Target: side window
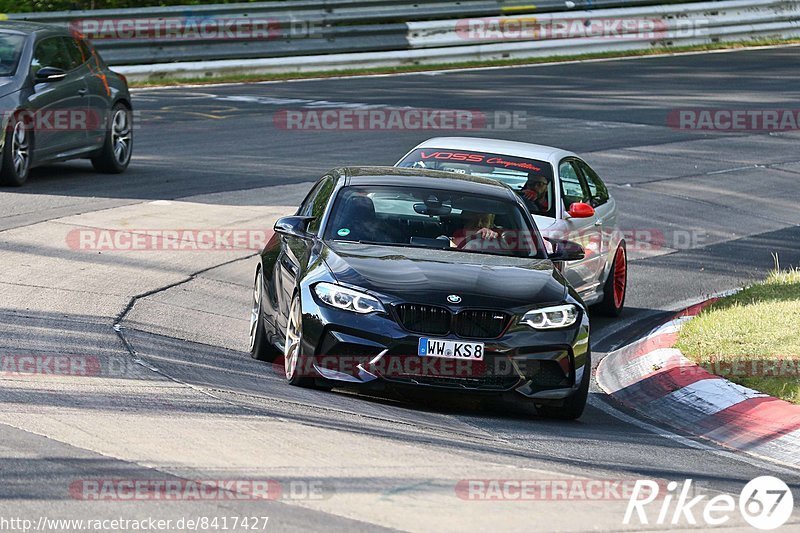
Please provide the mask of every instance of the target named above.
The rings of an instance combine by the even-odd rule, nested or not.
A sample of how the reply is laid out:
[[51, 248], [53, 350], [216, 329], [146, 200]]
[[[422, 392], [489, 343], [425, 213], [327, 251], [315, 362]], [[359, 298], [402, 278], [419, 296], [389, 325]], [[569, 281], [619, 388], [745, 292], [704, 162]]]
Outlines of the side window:
[[84, 56], [84, 55], [75, 39], [68, 37], [63, 37], [62, 40], [64, 48], [70, 60], [70, 70], [76, 68], [84, 63], [89, 58]]
[[588, 200], [588, 191], [585, 190], [580, 177], [573, 161], [565, 160], [559, 164], [559, 175], [563, 201], [566, 208], [570, 207], [572, 203], [579, 202], [583, 202]]
[[314, 185], [305, 198], [297, 212], [297, 216], [312, 216], [311, 214], [313, 206], [313, 200], [316, 196], [318, 194], [319, 190], [323, 183], [325, 179], [321, 179]]
[[605, 204], [609, 198], [608, 191], [605, 185], [600, 178], [589, 165], [582, 161], [578, 162], [586, 181], [591, 197], [591, 206], [596, 207]]
[[334, 188], [334, 179], [331, 177], [326, 177], [320, 185], [319, 189], [311, 204], [311, 216], [315, 217], [314, 220], [309, 223], [308, 228], [309, 231], [315, 233], [319, 230], [325, 210], [327, 206]]
[[25, 40], [25, 36], [13, 34], [0, 34], [0, 76], [11, 76], [16, 72]]
[[84, 61], [88, 61], [92, 56], [92, 50], [86, 40], [82, 39], [77, 39], [77, 42], [82, 55]]
[[71, 59], [64, 48], [61, 37], [51, 37], [41, 41], [36, 45], [31, 65], [31, 71], [34, 76], [42, 67], [52, 67], [61, 69], [66, 71], [71, 70]]
[[311, 232], [316, 232], [319, 228], [324, 211], [334, 187], [334, 179], [330, 176], [325, 176], [319, 181], [315, 185], [306, 197], [297, 213], [298, 216], [310, 216], [316, 218], [308, 224], [308, 229]]

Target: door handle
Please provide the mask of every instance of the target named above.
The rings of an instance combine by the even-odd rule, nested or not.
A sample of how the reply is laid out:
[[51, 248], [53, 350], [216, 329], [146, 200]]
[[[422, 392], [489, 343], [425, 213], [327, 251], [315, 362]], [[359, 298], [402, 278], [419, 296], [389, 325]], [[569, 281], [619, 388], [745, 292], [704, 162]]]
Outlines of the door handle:
[[80, 96], [84, 96], [88, 93], [88, 89], [84, 88], [82, 89], [80, 89], [77, 91]]
[[594, 223], [594, 225], [598, 227], [603, 225], [603, 220], [601, 219], [597, 219]]

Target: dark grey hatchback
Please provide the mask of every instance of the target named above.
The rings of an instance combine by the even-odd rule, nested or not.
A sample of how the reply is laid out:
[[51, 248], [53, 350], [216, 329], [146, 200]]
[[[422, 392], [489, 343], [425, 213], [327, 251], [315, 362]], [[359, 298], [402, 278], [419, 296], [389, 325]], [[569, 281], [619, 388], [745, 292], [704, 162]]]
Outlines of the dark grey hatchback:
[[66, 29], [56, 26], [24, 22], [0, 22], [0, 108], [3, 132], [0, 136], [0, 184], [18, 186], [26, 182], [31, 167], [73, 159], [90, 159], [95, 169], [105, 173], [121, 173], [128, 167], [132, 153], [133, 131], [133, 116], [130, 95], [125, 77], [110, 70], [89, 42]]

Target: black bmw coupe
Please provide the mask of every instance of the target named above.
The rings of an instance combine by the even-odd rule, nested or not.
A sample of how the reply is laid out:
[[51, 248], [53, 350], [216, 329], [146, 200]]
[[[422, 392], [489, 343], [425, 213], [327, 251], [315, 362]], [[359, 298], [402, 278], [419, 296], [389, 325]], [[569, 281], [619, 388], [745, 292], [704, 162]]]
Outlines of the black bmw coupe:
[[250, 333], [250, 355], [259, 360], [282, 362], [288, 383], [301, 386], [422, 387], [486, 394], [509, 395], [534, 404], [540, 415], [569, 419], [580, 417], [587, 399], [590, 375], [589, 320], [583, 303], [558, 270], [557, 262], [581, 259], [584, 250], [567, 241], [544, 243], [526, 207], [510, 187], [494, 180], [445, 172], [377, 167], [352, 167], [330, 171], [315, 184], [295, 215], [279, 219], [256, 270]]

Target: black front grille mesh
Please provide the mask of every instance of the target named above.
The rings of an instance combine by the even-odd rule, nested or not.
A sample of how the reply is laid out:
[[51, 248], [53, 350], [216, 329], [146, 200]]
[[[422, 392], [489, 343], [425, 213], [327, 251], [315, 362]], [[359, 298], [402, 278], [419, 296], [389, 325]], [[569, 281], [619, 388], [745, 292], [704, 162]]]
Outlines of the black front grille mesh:
[[517, 376], [488, 376], [477, 378], [469, 379], [454, 377], [418, 376], [401, 375], [399, 376], [386, 377], [387, 381], [399, 383], [427, 385], [448, 388], [457, 388], [469, 390], [504, 391], [510, 389], [520, 381]]
[[566, 387], [571, 385], [569, 376], [565, 374], [558, 361], [552, 360], [539, 361], [539, 369], [531, 376], [531, 381], [533, 386], [540, 389]]
[[403, 304], [396, 307], [401, 322], [405, 328], [413, 332], [417, 333], [437, 335], [446, 335], [450, 330], [451, 314], [449, 310], [440, 307], [424, 305], [410, 304]]
[[466, 310], [460, 312], [455, 316], [454, 327], [454, 333], [459, 336], [471, 338], [495, 338], [501, 335], [505, 328], [508, 322], [509, 316], [505, 313], [487, 310]]
[[469, 338], [495, 338], [501, 335], [509, 322], [510, 316], [502, 312], [487, 310], [464, 310], [453, 316], [449, 310], [441, 307], [415, 304], [402, 304], [396, 307], [398, 317], [405, 328], [416, 333], [432, 335], [445, 335], [452, 331], [459, 336]]

